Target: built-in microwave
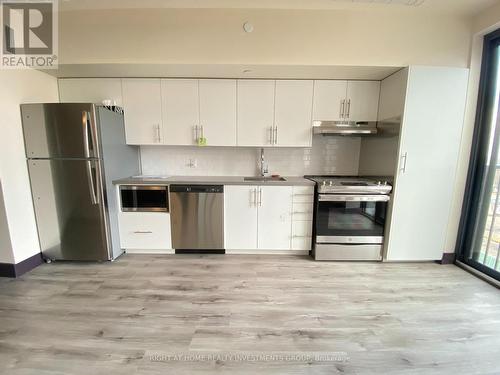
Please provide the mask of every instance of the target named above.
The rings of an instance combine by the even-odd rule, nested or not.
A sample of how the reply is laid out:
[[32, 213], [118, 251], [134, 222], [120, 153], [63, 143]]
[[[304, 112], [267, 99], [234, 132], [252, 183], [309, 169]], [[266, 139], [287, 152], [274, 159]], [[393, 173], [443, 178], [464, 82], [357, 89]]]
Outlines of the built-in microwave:
[[120, 194], [121, 210], [124, 212], [169, 212], [168, 186], [131, 185], [122, 185], [120, 188]]

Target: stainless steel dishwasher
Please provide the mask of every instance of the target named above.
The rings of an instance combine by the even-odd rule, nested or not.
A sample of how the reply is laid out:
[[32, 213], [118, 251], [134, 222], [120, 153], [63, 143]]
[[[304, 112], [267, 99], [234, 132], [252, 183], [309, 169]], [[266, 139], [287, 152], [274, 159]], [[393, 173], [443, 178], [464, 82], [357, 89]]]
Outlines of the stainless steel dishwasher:
[[224, 189], [222, 185], [170, 185], [170, 207], [171, 219], [172, 241], [173, 247], [177, 253], [202, 253], [206, 252], [211, 253], [224, 253]]

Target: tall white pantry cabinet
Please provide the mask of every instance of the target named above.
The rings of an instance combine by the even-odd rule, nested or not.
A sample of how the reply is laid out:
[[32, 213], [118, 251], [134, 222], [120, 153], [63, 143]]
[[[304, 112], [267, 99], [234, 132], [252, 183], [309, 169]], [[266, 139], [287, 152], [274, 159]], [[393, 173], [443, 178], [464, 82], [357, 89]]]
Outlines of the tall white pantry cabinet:
[[[460, 68], [411, 66], [382, 81], [380, 112], [391, 118], [401, 115], [401, 128], [399, 144], [397, 168], [394, 174], [395, 178], [386, 236], [385, 261], [426, 261], [442, 259], [447, 228], [449, 220], [463, 125], [468, 79], [468, 69]], [[404, 92], [404, 103], [400, 98]], [[383, 123], [384, 118], [378, 119]]]

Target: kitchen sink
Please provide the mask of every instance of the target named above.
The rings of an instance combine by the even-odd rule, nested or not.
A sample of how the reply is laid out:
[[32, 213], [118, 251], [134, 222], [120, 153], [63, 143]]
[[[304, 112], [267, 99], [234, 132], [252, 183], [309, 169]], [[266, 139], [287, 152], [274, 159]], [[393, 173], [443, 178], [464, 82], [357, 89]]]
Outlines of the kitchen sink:
[[260, 182], [279, 181], [286, 181], [286, 179], [282, 177], [264, 177], [259, 176], [255, 177], [244, 177], [244, 181], [253, 181]]

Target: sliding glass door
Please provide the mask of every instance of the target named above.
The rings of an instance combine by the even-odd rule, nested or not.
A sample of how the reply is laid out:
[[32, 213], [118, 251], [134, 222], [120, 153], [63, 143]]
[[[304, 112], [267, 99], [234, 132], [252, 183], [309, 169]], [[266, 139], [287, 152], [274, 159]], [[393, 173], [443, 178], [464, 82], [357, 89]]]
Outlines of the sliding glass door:
[[500, 30], [485, 36], [479, 96], [471, 158], [460, 233], [457, 244], [458, 259], [463, 262], [500, 281], [500, 146], [500, 118], [499, 111], [500, 89]]

